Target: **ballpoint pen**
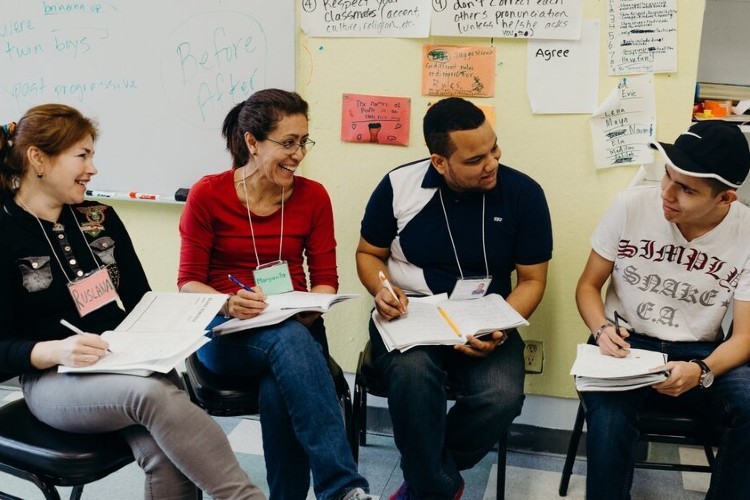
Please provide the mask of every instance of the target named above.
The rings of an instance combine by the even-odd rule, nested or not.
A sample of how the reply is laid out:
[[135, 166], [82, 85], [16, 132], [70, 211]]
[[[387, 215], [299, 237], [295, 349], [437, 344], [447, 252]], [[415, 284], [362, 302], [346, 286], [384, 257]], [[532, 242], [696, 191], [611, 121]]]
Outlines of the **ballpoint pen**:
[[228, 273], [228, 279], [240, 287], [247, 291], [254, 292], [256, 291], [252, 288], [248, 286], [232, 275]]
[[[86, 332], [83, 331], [74, 325], [70, 323], [64, 319], [60, 319], [60, 324], [61, 324], [75, 333], [79, 335], [86, 335]], [[109, 347], [105, 350], [110, 353], [114, 352], [110, 348]]]

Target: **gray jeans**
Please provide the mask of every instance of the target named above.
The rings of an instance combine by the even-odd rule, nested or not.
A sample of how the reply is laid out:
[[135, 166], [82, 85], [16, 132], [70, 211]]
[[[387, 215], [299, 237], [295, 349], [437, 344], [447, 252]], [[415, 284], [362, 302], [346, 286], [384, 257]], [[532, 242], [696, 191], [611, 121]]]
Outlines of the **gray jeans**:
[[34, 374], [23, 375], [21, 379], [25, 399], [32, 413], [41, 421], [55, 428], [69, 432], [88, 433], [119, 431], [128, 442], [139, 465], [146, 474], [144, 499], [195, 499], [199, 497], [198, 487], [215, 499], [264, 499], [264, 494], [250, 480], [237, 461], [224, 432], [212, 418], [192, 403], [179, 385], [179, 379], [175, 373], [168, 375], [155, 374], [148, 377], [112, 374], [59, 374], [54, 369]]

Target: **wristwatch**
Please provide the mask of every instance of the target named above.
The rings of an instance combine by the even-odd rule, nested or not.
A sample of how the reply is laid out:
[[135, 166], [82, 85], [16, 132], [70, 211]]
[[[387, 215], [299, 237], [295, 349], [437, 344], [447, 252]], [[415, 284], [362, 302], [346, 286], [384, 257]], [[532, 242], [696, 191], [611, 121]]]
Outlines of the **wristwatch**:
[[693, 359], [689, 362], [694, 363], [699, 365], [701, 369], [701, 374], [699, 382], [699, 388], [705, 389], [709, 387], [713, 384], [714, 380], [714, 376], [711, 370], [703, 360]]

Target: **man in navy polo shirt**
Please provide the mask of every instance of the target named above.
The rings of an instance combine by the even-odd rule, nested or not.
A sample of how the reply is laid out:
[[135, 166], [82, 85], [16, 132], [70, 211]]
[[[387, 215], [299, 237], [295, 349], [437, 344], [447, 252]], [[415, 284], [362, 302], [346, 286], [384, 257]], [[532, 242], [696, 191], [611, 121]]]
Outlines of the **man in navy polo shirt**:
[[[499, 293], [523, 316], [528, 318], [542, 299], [552, 247], [551, 225], [548, 207], [541, 187], [527, 175], [499, 163], [501, 154], [496, 134], [480, 109], [465, 99], [447, 98], [431, 106], [424, 117], [424, 135], [431, 157], [395, 168], [379, 183], [370, 199], [364, 215], [356, 258], [359, 278], [374, 297], [377, 312], [389, 321], [408, 312], [408, 295], [432, 295], [462, 289], [471, 297], [481, 282], [487, 293]], [[425, 498], [460, 498], [464, 484], [459, 471], [473, 466], [491, 449], [521, 410], [524, 397], [523, 341], [516, 330], [498, 331], [480, 340], [471, 338], [469, 345], [416, 347], [404, 352], [388, 352], [371, 321], [370, 334], [375, 362], [385, 379], [396, 444], [402, 455], [401, 461], [405, 482], [390, 499]], [[458, 381], [457, 402], [446, 415], [445, 377]], [[382, 283], [378, 276], [381, 270], [389, 277], [398, 300]], [[516, 287], [511, 286], [512, 271], [516, 272]]]

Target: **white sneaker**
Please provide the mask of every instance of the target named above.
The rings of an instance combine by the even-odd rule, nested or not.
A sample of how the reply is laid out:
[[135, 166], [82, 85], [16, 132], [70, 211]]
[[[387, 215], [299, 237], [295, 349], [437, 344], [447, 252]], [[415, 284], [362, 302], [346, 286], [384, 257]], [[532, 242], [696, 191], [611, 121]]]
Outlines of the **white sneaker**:
[[375, 497], [367, 493], [361, 488], [354, 488], [347, 493], [341, 500], [374, 500]]

